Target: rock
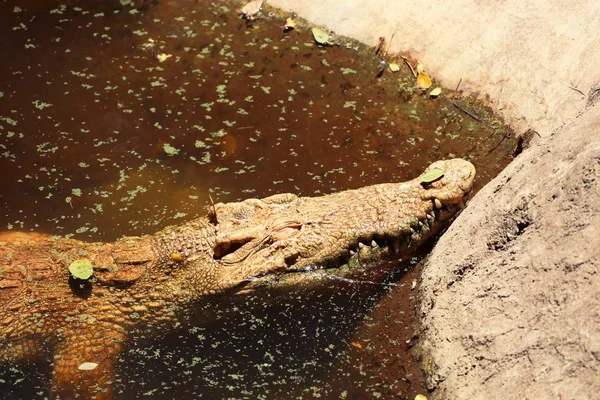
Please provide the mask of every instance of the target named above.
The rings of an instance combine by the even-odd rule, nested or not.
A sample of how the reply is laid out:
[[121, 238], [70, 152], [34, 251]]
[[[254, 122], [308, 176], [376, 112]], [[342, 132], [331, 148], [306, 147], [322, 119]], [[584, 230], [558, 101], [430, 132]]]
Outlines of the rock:
[[600, 278], [600, 113], [589, 111], [539, 146], [525, 151], [497, 177], [479, 192], [438, 243], [424, 268], [422, 277], [420, 307], [423, 352], [429, 372], [428, 384], [437, 399], [520, 398], [592, 399], [600, 389]]

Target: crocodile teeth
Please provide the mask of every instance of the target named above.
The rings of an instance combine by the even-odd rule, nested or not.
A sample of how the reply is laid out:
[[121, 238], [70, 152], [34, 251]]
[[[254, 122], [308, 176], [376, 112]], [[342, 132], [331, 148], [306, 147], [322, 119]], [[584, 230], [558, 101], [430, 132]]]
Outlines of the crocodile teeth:
[[436, 198], [434, 200], [435, 207], [439, 209], [441, 209], [442, 208], [442, 204], [440, 200]]
[[406, 250], [410, 244], [410, 236], [405, 239], [404, 240], [404, 250]]
[[374, 240], [372, 240], [371, 243], [371, 247], [375, 248], [379, 247], [376, 241]]
[[359, 250], [358, 255], [359, 260], [363, 261], [367, 261], [370, 257], [371, 255], [371, 251], [370, 247], [366, 246], [364, 246]]
[[351, 256], [352, 256], [356, 254], [356, 251], [352, 250], [349, 250], [350, 257]]
[[432, 211], [429, 215], [428, 213], [427, 219], [430, 225], [432, 225], [434, 223], [435, 219], [435, 215]]
[[358, 246], [359, 250], [364, 248], [365, 247], [367, 246], [363, 243], [361, 242], [359, 242]]
[[400, 239], [395, 239], [393, 242], [394, 253], [397, 254], [400, 252]]
[[404, 238], [403, 239], [400, 248], [401, 252], [402, 251], [406, 250], [409, 246], [411, 241], [410, 237], [406, 237]]

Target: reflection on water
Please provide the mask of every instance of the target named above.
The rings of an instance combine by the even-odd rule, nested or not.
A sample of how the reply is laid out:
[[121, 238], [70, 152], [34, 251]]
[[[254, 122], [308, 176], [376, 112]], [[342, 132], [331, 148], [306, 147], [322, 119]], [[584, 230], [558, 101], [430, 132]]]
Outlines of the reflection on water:
[[[124, 235], [144, 234], [206, 213], [211, 192], [213, 200], [223, 202], [284, 192], [313, 195], [413, 177], [434, 160], [455, 156], [470, 159], [478, 169], [478, 188], [508, 163], [515, 143], [506, 139], [507, 129], [480, 108], [481, 123], [455, 107], [448, 94], [434, 100], [418, 90], [409, 69], [377, 78], [379, 60], [372, 50], [342, 39], [342, 46], [318, 47], [305, 27], [284, 34], [282, 17], [266, 17], [250, 24], [238, 17], [231, 2], [175, 1], [147, 2], [138, 8], [128, 2], [73, 1], [34, 8], [17, 1], [0, 3], [0, 167], [1, 171], [0, 230], [36, 231], [82, 239], [110, 241]], [[332, 291], [286, 295], [283, 300], [235, 298], [222, 300], [223, 316], [164, 338], [134, 341], [120, 360], [118, 390], [125, 397], [169, 398], [174, 392], [188, 398], [282, 398], [336, 398], [400, 394], [412, 397], [421, 383], [405, 387], [407, 376], [385, 377], [390, 368], [403, 368], [409, 360], [394, 361], [406, 331], [385, 346], [364, 344], [362, 349], [349, 344], [360, 322], [385, 291], [379, 286], [337, 282]], [[38, 396], [47, 392], [48, 363], [33, 367], [16, 366], [0, 367], [0, 383], [11, 398]], [[386, 368], [375, 367], [378, 361], [366, 361], [376, 348], [390, 353], [380, 360]]]

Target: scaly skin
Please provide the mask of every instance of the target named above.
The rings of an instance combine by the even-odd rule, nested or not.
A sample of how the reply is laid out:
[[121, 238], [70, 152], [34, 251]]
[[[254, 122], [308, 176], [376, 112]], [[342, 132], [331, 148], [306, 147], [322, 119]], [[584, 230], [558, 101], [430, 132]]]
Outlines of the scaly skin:
[[[409, 255], [459, 209], [464, 197], [471, 189], [476, 169], [467, 161], [456, 159], [436, 162], [429, 167], [443, 169], [444, 177], [427, 185], [418, 178], [405, 183], [383, 184], [312, 198], [283, 194], [236, 203], [216, 204], [206, 217], [168, 228], [148, 236], [123, 238], [113, 243], [90, 243], [29, 233], [0, 233], [0, 362], [6, 365], [29, 361], [43, 350], [54, 351], [53, 394], [63, 397], [78, 395], [84, 398], [110, 399], [117, 355], [130, 335], [143, 330], [169, 330], [180, 321], [180, 317], [196, 307], [204, 296], [274, 287], [301, 286], [309, 281], [303, 271], [331, 267], [327, 273], [344, 274], [363, 268], [364, 261]], [[78, 258], [89, 258], [94, 266], [94, 275], [91, 281], [75, 280], [68, 272], [69, 263]], [[78, 370], [85, 361], [99, 364], [92, 370]], [[343, 264], [346, 269], [335, 269]]]

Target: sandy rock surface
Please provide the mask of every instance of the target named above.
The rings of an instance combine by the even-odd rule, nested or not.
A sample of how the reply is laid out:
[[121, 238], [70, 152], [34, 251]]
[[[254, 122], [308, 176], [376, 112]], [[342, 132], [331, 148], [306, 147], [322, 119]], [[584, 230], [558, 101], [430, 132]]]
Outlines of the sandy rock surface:
[[426, 365], [429, 373], [428, 387], [435, 390], [436, 398], [470, 398], [517, 398], [548, 399], [594, 399], [600, 388], [600, 114], [590, 113], [578, 119], [546, 143], [526, 151], [478, 194], [437, 244], [422, 274], [421, 313]]
[[597, 103], [600, 98], [600, 52], [596, 51], [600, 38], [600, 3], [590, 0], [574, 3], [566, 1], [544, 2], [530, 0], [441, 2], [432, 0], [404, 2], [401, 7], [384, 0], [269, 0], [270, 5], [296, 12], [314, 23], [375, 46], [379, 37], [395, 34], [391, 49], [417, 58], [434, 78], [453, 89], [462, 77], [461, 89], [487, 97], [519, 134], [528, 132], [540, 142], [526, 151], [472, 199], [468, 207], [439, 242], [424, 269], [421, 285], [422, 348], [433, 398], [456, 399], [525, 398], [530, 399], [600, 399], [600, 114]]

